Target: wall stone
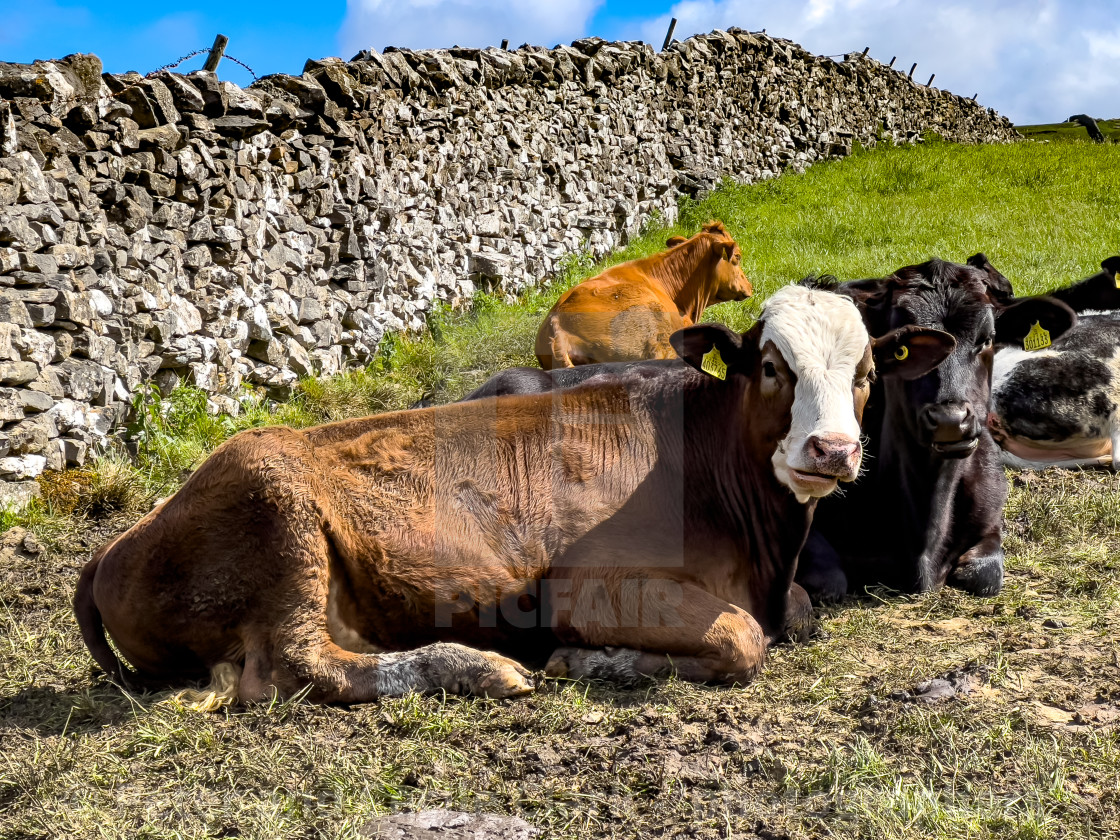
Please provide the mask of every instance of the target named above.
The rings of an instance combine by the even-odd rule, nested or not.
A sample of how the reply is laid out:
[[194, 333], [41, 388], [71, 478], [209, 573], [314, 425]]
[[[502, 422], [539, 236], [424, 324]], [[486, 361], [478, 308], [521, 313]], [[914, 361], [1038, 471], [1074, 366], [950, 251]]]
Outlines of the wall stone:
[[625, 243], [653, 213], [672, 222], [679, 192], [698, 195], [728, 176], [746, 183], [850, 152], [853, 142], [912, 141], [929, 131], [958, 142], [1003, 142], [1016, 137], [1010, 122], [972, 101], [909, 81], [904, 75], [854, 53], [842, 62], [812, 55], [789, 42], [733, 29], [687, 39], [658, 54], [649, 45], [588, 39], [550, 49], [361, 52], [354, 60], [309, 61], [302, 76], [270, 75], [244, 90], [209, 73], [103, 76], [98, 58], [84, 54], [32, 65], [0, 64], [0, 482], [26, 482], [43, 470], [78, 463], [125, 419], [132, 396], [149, 381], [165, 392], [185, 381], [208, 391], [215, 411], [236, 412], [244, 384], [282, 390], [306, 374], [326, 375], [369, 360], [385, 330], [420, 327], [433, 300], [466, 301], [480, 284], [514, 292], [553, 274], [567, 255], [587, 249], [598, 257]]

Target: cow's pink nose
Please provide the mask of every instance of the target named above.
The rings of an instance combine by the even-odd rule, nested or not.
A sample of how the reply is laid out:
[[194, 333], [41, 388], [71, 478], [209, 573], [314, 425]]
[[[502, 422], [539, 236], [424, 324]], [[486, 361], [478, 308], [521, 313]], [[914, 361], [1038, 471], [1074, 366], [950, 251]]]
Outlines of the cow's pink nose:
[[806, 451], [813, 464], [816, 471], [821, 473], [840, 476], [852, 473], [858, 464], [861, 448], [859, 442], [841, 434], [823, 434], [809, 436], [806, 445]]

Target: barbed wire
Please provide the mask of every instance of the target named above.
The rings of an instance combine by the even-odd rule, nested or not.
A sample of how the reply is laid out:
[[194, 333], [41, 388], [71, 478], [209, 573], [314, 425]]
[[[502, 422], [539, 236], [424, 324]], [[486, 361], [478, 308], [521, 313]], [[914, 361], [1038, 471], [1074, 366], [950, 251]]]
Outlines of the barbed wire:
[[[142, 76], [138, 80], [126, 85], [119, 91], [111, 95], [111, 98], [116, 98], [130, 89], [153, 77], [157, 74], [177, 67], [183, 63], [199, 55], [210, 53], [213, 48], [208, 47], [195, 50], [181, 57], [175, 61], [161, 66]], [[222, 58], [227, 59], [242, 67], [253, 77], [254, 81], [258, 81], [259, 77], [247, 64], [228, 54], [223, 54]]]
[[146, 74], [143, 78], [149, 78], [157, 73], [177, 67], [184, 62], [198, 55], [209, 52], [211, 48], [202, 48], [194, 51], [180, 58], [174, 62], [166, 64]]
[[242, 67], [252, 75], [255, 82], [260, 79], [258, 77], [255, 73], [248, 65], [232, 56], [227, 53], [223, 57], [237, 64]]

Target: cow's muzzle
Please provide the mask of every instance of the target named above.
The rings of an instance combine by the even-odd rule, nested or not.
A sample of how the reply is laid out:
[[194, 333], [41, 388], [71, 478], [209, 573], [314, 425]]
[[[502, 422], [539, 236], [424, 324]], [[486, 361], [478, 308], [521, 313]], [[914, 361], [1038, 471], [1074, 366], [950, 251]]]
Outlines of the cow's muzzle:
[[982, 429], [981, 424], [969, 402], [951, 401], [924, 406], [919, 415], [919, 421], [923, 434], [932, 450], [939, 455], [946, 458], [965, 458], [977, 449]]
[[839, 481], [852, 481], [857, 477], [862, 457], [862, 449], [858, 441], [841, 434], [819, 434], [808, 437], [796, 464], [791, 462], [789, 468], [791, 480], [801, 492], [818, 497], [832, 492]]

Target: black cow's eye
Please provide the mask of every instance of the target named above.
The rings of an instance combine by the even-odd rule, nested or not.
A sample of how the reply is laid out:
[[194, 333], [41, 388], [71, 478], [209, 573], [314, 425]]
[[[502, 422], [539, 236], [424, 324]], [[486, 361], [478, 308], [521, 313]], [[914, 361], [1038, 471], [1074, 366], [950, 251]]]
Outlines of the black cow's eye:
[[768, 361], [763, 364], [763, 373], [768, 378], [775, 378], [777, 375], [776, 367], [772, 362]]
[[980, 342], [977, 346], [978, 351], [983, 351], [989, 349], [993, 344], [993, 338], [990, 336]]

